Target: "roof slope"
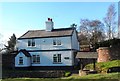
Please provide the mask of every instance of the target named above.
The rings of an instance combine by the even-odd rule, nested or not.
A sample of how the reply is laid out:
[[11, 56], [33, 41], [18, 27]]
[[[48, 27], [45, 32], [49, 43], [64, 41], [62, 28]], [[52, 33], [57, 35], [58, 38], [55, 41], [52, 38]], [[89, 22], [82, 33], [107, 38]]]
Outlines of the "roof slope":
[[21, 52], [26, 56], [29, 57], [31, 57], [30, 53], [26, 50], [24, 49], [20, 49], [22, 50], [18, 51], [18, 53]]
[[97, 58], [98, 56], [97, 52], [77, 52], [76, 58]]
[[73, 31], [75, 28], [62, 28], [60, 29], [53, 29], [52, 31], [40, 30], [30, 30], [24, 34], [20, 37], [17, 39], [31, 38], [36, 38], [49, 37], [55, 37], [59, 36], [57, 37], [62, 36], [68, 36], [72, 35]]

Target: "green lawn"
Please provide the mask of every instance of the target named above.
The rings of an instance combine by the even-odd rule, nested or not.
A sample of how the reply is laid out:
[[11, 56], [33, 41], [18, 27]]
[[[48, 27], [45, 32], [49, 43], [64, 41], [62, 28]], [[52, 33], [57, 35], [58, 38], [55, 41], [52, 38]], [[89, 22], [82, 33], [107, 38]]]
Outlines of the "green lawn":
[[73, 75], [69, 77], [59, 78], [12, 78], [4, 79], [1, 81], [120, 81], [120, 80], [119, 76], [120, 78], [120, 73], [110, 73], [106, 74], [92, 74], [84, 76]]
[[[114, 61], [104, 62], [96, 63], [96, 70], [99, 72], [105, 72], [109, 69], [108, 68], [120, 66], [120, 60], [112, 60]], [[85, 66], [85, 68], [91, 70], [89, 69], [93, 69], [93, 64], [89, 64]]]

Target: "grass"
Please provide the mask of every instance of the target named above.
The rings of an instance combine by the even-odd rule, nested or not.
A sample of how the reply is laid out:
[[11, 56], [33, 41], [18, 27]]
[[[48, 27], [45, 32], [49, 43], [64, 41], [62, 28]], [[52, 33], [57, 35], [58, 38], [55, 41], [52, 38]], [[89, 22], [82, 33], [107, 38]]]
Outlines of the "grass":
[[[109, 68], [114, 67], [120, 66], [120, 60], [112, 60], [114, 61], [104, 62], [96, 63], [96, 70], [99, 72], [106, 72]], [[93, 64], [89, 64], [85, 66], [85, 68], [91, 70], [89, 69], [93, 69]]]
[[71, 72], [65, 72], [65, 77], [67, 77], [71, 75]]
[[109, 73], [107, 74], [92, 74], [84, 76], [73, 75], [69, 77], [59, 78], [12, 78], [4, 79], [1, 81], [120, 81], [119, 78], [120, 80], [119, 76], [120, 78], [120, 73]]
[[74, 75], [69, 77], [66, 78], [68, 79], [72, 79], [70, 78], [77, 79], [119, 79], [120, 75], [120, 73], [116, 72], [118, 73], [114, 73], [102, 74], [91, 74], [83, 76]]

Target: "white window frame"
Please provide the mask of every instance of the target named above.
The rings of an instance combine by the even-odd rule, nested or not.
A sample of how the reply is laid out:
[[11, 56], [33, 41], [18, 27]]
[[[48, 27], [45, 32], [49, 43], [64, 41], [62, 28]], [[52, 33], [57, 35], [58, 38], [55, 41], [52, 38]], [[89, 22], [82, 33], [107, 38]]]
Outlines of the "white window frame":
[[40, 64], [40, 55], [32, 55], [32, 63], [35, 64]]
[[[35, 39], [28, 39], [28, 45], [26, 46], [31, 47], [35, 47], [36, 45]], [[29, 43], [30, 43], [30, 44], [29, 45]]]
[[61, 46], [62, 44], [61, 45], [61, 40], [56, 38], [57, 39], [53, 39], [53, 46]]
[[23, 65], [23, 57], [19, 57], [19, 65]]
[[61, 60], [62, 62], [61, 54], [53, 54], [53, 64], [61, 64], [62, 63]]

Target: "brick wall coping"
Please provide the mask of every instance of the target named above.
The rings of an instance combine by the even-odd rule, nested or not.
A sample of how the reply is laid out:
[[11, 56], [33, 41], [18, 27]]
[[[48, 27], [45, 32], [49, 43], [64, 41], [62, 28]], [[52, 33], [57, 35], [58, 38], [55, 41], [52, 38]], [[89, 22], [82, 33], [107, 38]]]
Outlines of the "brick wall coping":
[[109, 49], [109, 47], [100, 47], [97, 49], [101, 50], [105, 49]]

